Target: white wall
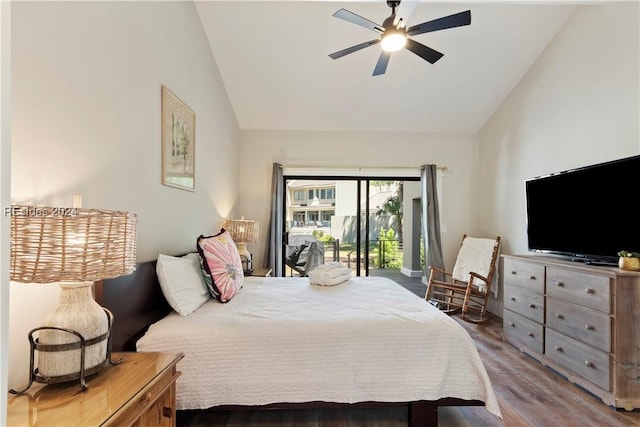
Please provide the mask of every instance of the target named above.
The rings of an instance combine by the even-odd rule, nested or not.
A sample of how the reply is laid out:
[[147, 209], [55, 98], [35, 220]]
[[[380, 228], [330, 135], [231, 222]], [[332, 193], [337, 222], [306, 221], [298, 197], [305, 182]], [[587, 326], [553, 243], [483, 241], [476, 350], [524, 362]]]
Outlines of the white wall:
[[[580, 6], [515, 89], [480, 132], [480, 161], [486, 166], [480, 171], [481, 193], [481, 222], [484, 232], [503, 236], [502, 253], [522, 254], [527, 253], [524, 180], [531, 177], [629, 156], [640, 154], [640, 141], [639, 2], [614, 2], [601, 5]], [[502, 308], [498, 307], [491, 311], [502, 313]]]
[[[0, 206], [7, 206], [10, 202], [10, 185], [11, 173], [10, 144], [11, 138], [11, 116], [10, 112], [11, 100], [11, 22], [10, 18], [11, 8], [11, 2], [1, 1], [0, 6]], [[9, 307], [9, 250], [10, 218], [3, 215], [0, 218], [0, 396], [7, 396], [8, 388], [8, 359]], [[2, 397], [0, 401], [0, 426], [6, 425], [7, 405], [6, 398]]]
[[[154, 260], [160, 252], [174, 254], [195, 250], [195, 242], [198, 235], [213, 233], [220, 218], [229, 214], [237, 200], [238, 126], [193, 3], [186, 2], [18, 2], [12, 6], [13, 66], [12, 179], [11, 196], [12, 202], [70, 206], [73, 193], [83, 193], [83, 207], [131, 211], [138, 214], [138, 261]], [[161, 185], [161, 87], [163, 83], [196, 113], [195, 179], [196, 191], [190, 192]], [[41, 284], [42, 292], [31, 292], [30, 285], [12, 284], [10, 311], [10, 387], [22, 386], [28, 374], [27, 330], [38, 325], [42, 317], [57, 301], [57, 286]]]
[[[473, 207], [477, 200], [477, 182], [479, 154], [477, 136], [472, 134], [377, 133], [369, 132], [254, 131], [242, 131], [240, 191], [242, 195], [238, 207], [238, 213], [259, 221], [261, 225], [261, 239], [265, 239], [268, 222], [272, 163], [278, 162], [286, 166], [379, 167], [419, 167], [424, 164], [434, 164], [447, 167], [443, 182], [443, 204], [442, 221], [447, 227], [447, 232], [443, 234], [443, 249], [446, 267], [451, 268], [463, 233], [476, 233], [479, 229], [478, 218]], [[265, 242], [247, 244], [258, 265], [262, 265]]]

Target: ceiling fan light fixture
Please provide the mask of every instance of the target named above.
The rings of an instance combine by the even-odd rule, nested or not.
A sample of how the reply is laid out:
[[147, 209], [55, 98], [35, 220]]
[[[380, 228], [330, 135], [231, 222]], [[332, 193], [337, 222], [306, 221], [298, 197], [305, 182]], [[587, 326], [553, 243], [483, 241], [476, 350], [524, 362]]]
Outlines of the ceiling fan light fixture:
[[338, 10], [333, 16], [368, 29], [377, 33], [379, 37], [330, 54], [330, 58], [337, 59], [360, 50], [380, 43], [382, 50], [373, 72], [373, 76], [384, 74], [392, 52], [405, 48], [422, 59], [433, 64], [442, 58], [444, 54], [433, 49], [409, 37], [442, 30], [464, 26], [471, 24], [471, 11], [468, 10], [428, 21], [406, 28], [407, 15], [411, 12], [406, 9], [401, 13], [396, 14], [396, 8], [401, 4], [400, 0], [387, 0], [387, 4], [391, 9], [392, 13], [384, 21], [382, 25], [378, 24], [345, 9]]
[[399, 50], [405, 47], [407, 39], [406, 35], [401, 31], [395, 30], [387, 30], [382, 37], [381, 43], [382, 49], [386, 52], [394, 52]]

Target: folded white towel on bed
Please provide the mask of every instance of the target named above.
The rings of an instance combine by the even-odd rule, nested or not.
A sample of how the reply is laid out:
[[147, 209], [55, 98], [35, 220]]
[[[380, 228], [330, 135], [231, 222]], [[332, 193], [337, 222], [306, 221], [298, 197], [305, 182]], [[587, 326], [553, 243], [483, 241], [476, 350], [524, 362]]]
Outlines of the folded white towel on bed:
[[352, 275], [352, 272], [350, 268], [346, 267], [340, 262], [332, 262], [320, 265], [313, 269], [308, 275], [310, 284], [322, 286], [333, 286], [344, 282], [350, 279]]

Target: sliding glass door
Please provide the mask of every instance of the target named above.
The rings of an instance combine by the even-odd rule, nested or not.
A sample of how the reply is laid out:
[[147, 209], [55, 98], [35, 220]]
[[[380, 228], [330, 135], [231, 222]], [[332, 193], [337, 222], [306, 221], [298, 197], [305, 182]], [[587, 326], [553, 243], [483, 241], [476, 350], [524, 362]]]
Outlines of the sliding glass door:
[[[315, 241], [322, 247], [324, 262], [338, 261], [352, 269], [355, 276], [382, 275], [406, 269], [419, 271], [419, 238], [420, 234], [419, 209], [414, 213], [415, 199], [419, 197], [419, 179], [362, 177], [355, 178], [345, 177], [284, 176], [284, 201], [283, 270], [287, 276], [304, 275], [305, 271], [302, 265], [296, 265], [295, 250], [303, 242]], [[404, 250], [408, 243], [409, 250], [416, 253], [406, 254]]]

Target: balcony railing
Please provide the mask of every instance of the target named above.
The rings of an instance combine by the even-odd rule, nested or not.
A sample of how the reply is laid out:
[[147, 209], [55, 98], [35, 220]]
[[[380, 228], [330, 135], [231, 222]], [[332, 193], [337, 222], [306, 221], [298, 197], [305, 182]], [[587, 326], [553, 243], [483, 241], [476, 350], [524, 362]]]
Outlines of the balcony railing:
[[306, 221], [302, 220], [302, 221], [293, 220], [286, 223], [289, 228], [302, 227], [318, 227], [329, 228], [331, 225], [331, 220], [326, 220], [323, 221], [319, 220], [310, 220]]

